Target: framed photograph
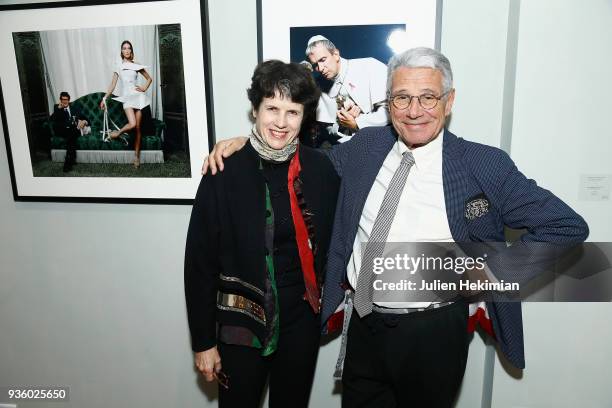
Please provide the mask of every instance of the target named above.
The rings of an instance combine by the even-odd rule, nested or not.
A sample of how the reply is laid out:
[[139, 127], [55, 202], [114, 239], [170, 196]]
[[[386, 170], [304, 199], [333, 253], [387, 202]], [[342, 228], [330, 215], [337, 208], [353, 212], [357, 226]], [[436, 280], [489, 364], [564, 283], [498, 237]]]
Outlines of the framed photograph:
[[214, 133], [206, 1], [193, 0], [165, 0], [161, 1], [136, 1], [36, 3], [0, 6], [0, 107], [15, 201], [53, 201], [191, 204], [199, 183], [201, 161], [214, 143]]
[[311, 71], [322, 92], [316, 112], [317, 128], [309, 134], [300, 136], [301, 142], [310, 146], [328, 148], [332, 145], [346, 142], [360, 129], [370, 126], [386, 126], [389, 122], [386, 89], [387, 63], [393, 55], [413, 47], [424, 46], [439, 49], [442, 1], [407, 0], [400, 3], [394, 0], [381, 0], [376, 2], [356, 1], [350, 3], [319, 0], [298, 3], [279, 0], [258, 0], [258, 60], [278, 59], [302, 64]]
[[288, 2], [280, 0], [258, 0], [258, 52], [259, 60], [276, 59], [295, 62], [307, 60], [305, 53], [308, 39], [316, 35], [321, 35], [332, 41], [338, 47], [343, 58], [353, 58], [374, 57], [386, 64], [391, 55], [412, 47], [425, 46], [439, 49], [442, 9], [442, 0], [425, 1], [417, 0], [407, 0], [400, 3], [393, 0], [381, 0], [374, 3], [367, 1], [355, 1], [350, 3], [315, 0], [308, 2]]

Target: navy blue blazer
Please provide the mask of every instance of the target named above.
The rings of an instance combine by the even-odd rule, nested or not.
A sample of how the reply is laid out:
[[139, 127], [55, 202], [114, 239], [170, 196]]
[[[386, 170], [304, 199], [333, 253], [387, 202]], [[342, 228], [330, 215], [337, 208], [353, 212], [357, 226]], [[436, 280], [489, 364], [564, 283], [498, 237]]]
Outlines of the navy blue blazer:
[[[520, 239], [522, 243], [545, 242], [571, 245], [584, 241], [588, 235], [588, 228], [584, 220], [560, 199], [523, 175], [505, 152], [497, 148], [463, 140], [445, 129], [443, 144], [443, 185], [447, 215], [450, 229], [455, 242], [504, 242], [504, 226], [527, 231]], [[366, 128], [360, 131], [348, 142], [334, 147], [328, 155], [341, 178], [333, 230], [328, 256], [328, 268], [322, 302], [322, 321], [324, 325], [343, 300], [347, 265], [350, 258], [361, 214], [371, 187], [388, 153], [398, 138], [392, 126]], [[487, 302], [487, 309], [500, 349], [511, 363], [518, 368], [525, 367], [521, 306], [518, 302]], [[511, 246], [495, 259], [489, 259], [487, 264], [496, 277], [509, 281], [526, 281], [542, 271], [544, 264], [531, 268], [516, 268], [510, 265], [514, 258], [508, 255], [519, 248], [521, 244]], [[481, 217], [465, 217], [466, 204], [476, 197], [485, 197], [489, 202], [489, 212]]]

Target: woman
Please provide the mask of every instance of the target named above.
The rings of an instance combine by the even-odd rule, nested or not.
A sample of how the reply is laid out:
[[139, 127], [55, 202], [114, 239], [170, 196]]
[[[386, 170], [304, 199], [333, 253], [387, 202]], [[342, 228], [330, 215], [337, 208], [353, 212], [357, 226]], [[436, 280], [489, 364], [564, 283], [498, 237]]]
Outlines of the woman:
[[[134, 129], [136, 134], [134, 146], [135, 156], [133, 163], [134, 167], [138, 168], [140, 164], [141, 125], [142, 117], [142, 109], [149, 105], [149, 100], [145, 93], [150, 86], [153, 80], [147, 71], [145, 66], [134, 63], [134, 57], [133, 48], [131, 42], [126, 40], [121, 43], [121, 62], [116, 66], [110, 86], [108, 90], [99, 105], [101, 109], [106, 109], [106, 98], [112, 94], [117, 84], [118, 79], [121, 79], [119, 96], [112, 99], [122, 102], [123, 106], [128, 122], [121, 129], [111, 132], [110, 137], [114, 139], [118, 137], [124, 132]], [[146, 84], [142, 86], [135, 84], [139, 73], [146, 79]]]
[[276, 406], [307, 407], [320, 340], [319, 301], [326, 255], [329, 244], [339, 181], [330, 161], [319, 152], [298, 144], [298, 134], [312, 127], [320, 93], [309, 72], [299, 64], [268, 61], [256, 66], [248, 94], [255, 123], [246, 147], [229, 158], [226, 171], [215, 176], [205, 176], [201, 181], [192, 212], [187, 241], [185, 261], [185, 285], [188, 316], [196, 365], [208, 381], [219, 380], [219, 407], [259, 407], [265, 382], [269, 379], [270, 404]]

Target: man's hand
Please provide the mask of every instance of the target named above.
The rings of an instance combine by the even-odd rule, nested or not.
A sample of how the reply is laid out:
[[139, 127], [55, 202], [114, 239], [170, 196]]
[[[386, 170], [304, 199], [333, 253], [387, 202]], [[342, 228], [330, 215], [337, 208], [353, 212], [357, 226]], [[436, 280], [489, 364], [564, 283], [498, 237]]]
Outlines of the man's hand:
[[[484, 268], [473, 267], [475, 268], [466, 269], [466, 270], [460, 279], [469, 282], [470, 284], [489, 283], [489, 279], [484, 269]], [[483, 291], [479, 290], [464, 289], [459, 291], [459, 294], [464, 297], [469, 298], [480, 294]]]
[[337, 111], [337, 116], [339, 124], [344, 127], [351, 129], [358, 129], [358, 126], [356, 122], [354, 117], [348, 111], [344, 109], [341, 109]]
[[215, 379], [215, 373], [218, 373], [221, 369], [221, 359], [216, 346], [204, 351], [195, 353], [195, 364], [199, 372], [205, 377], [206, 381], [210, 382]]
[[83, 129], [87, 124], [87, 121], [83, 120], [79, 120], [77, 124], [77, 128], [79, 129]]
[[209, 169], [212, 175], [216, 175], [217, 169], [222, 172], [224, 168], [223, 159], [242, 149], [248, 140], [248, 137], [237, 137], [221, 141], [215, 144], [215, 145], [209, 156], [205, 157], [202, 169], [202, 175], [206, 175]]
[[360, 108], [356, 105], [354, 105], [349, 109], [346, 111], [354, 118], [356, 118], [362, 113]]

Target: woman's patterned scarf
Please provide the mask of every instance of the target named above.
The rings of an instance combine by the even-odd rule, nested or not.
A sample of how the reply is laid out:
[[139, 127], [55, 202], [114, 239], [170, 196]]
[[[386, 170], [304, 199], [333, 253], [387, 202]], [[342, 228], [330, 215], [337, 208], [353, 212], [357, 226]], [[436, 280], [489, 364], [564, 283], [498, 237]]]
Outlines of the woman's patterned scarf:
[[299, 140], [297, 136], [288, 144], [283, 148], [279, 150], [272, 148], [257, 131], [255, 123], [251, 131], [250, 140], [251, 144], [263, 160], [279, 163], [286, 162], [295, 154]]

